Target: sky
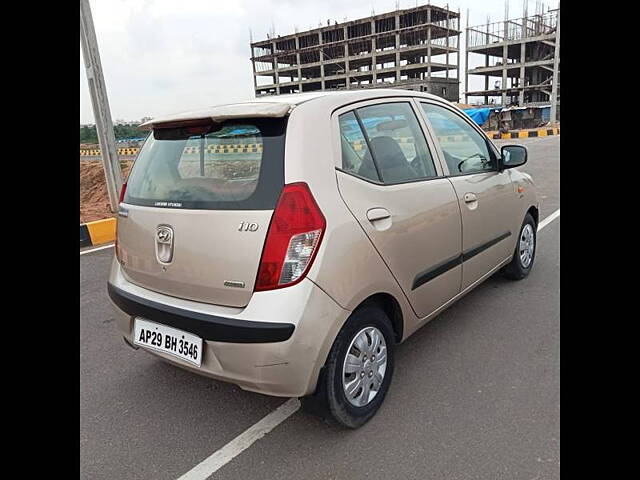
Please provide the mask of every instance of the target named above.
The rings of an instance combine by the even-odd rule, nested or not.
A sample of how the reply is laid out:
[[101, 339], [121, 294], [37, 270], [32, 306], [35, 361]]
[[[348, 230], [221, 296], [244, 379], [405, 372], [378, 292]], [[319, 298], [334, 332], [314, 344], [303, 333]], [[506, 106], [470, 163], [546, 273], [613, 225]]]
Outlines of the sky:
[[[317, 27], [319, 22], [351, 20], [395, 10], [397, 0], [317, 0], [89, 0], [92, 12], [110, 106], [112, 119], [129, 121], [218, 104], [254, 98], [250, 43], [250, 30], [254, 41], [263, 40], [273, 27], [278, 36]], [[451, 0], [448, 5], [451, 10], [460, 9], [461, 21], [460, 47], [464, 49], [464, 28], [467, 23], [467, 8], [470, 25], [486, 23], [488, 17], [493, 21], [504, 20], [506, 0], [485, 0], [481, 2], [470, 0]], [[94, 123], [82, 53], [80, 51], [80, 124]], [[523, 0], [509, 0], [509, 18], [522, 17]], [[427, 4], [427, 0], [398, 0], [401, 9]], [[464, 91], [464, 51], [460, 55], [461, 92]], [[528, 12], [535, 12], [536, 1], [528, 1]], [[444, 7], [447, 1], [430, 0], [432, 4]], [[553, 0], [544, 3], [554, 8], [557, 3]]]

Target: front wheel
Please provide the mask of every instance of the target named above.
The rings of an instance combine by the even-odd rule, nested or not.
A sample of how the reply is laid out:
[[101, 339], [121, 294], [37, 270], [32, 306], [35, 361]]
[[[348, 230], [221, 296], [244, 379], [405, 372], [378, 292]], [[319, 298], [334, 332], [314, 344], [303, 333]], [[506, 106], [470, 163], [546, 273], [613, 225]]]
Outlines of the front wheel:
[[502, 271], [503, 275], [509, 279], [518, 280], [525, 278], [530, 272], [534, 263], [536, 248], [536, 232], [537, 228], [536, 223], [531, 214], [527, 213], [520, 230], [513, 257], [511, 261]]
[[337, 422], [348, 428], [358, 428], [373, 417], [381, 405], [388, 390], [392, 378], [394, 365], [394, 336], [390, 321], [382, 309], [376, 306], [364, 306], [354, 312], [337, 336], [325, 364], [324, 374], [319, 380], [316, 396], [315, 402], [311, 399], [303, 398], [303, 406], [307, 403], [315, 407], [305, 409], [317, 412], [318, 400]]

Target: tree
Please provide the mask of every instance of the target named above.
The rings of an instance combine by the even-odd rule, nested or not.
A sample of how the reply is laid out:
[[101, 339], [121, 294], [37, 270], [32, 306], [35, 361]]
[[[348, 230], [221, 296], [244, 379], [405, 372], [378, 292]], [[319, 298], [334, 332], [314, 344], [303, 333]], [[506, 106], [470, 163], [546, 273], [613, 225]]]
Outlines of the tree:
[[[116, 140], [135, 138], [142, 138], [146, 136], [146, 131], [138, 129], [137, 125], [115, 124], [114, 127], [114, 132]], [[97, 133], [95, 127], [96, 126], [80, 126], [80, 143], [98, 143]]]

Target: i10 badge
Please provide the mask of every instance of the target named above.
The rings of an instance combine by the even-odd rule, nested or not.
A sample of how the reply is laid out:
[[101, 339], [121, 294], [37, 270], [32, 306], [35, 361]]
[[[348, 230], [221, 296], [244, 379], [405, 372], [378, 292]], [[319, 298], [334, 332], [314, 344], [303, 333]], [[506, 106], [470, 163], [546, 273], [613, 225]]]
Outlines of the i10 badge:
[[258, 230], [259, 226], [256, 222], [250, 222], [252, 223], [242, 221], [239, 226], [238, 231], [245, 231], [254, 232]]

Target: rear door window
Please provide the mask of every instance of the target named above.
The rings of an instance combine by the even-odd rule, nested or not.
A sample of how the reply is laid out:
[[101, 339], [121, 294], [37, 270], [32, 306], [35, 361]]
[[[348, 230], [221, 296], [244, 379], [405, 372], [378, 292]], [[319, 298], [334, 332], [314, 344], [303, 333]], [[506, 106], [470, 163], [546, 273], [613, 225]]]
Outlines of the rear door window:
[[339, 120], [341, 140], [342, 164], [344, 171], [363, 177], [376, 182], [381, 181], [371, 159], [370, 156], [366, 160], [363, 160], [368, 150], [367, 144], [354, 112], [349, 112], [339, 116]]
[[411, 105], [406, 102], [395, 102], [362, 107], [340, 116], [339, 120], [341, 132], [343, 163], [343, 169], [362, 177], [389, 184], [433, 178], [437, 176], [434, 164], [423, 133]]
[[251, 210], [274, 209], [284, 181], [284, 133], [286, 126], [286, 119], [248, 119], [244, 121], [227, 122], [223, 124], [153, 130], [143, 147], [129, 177], [124, 201], [129, 204], [160, 207], [199, 209], [236, 209]]

